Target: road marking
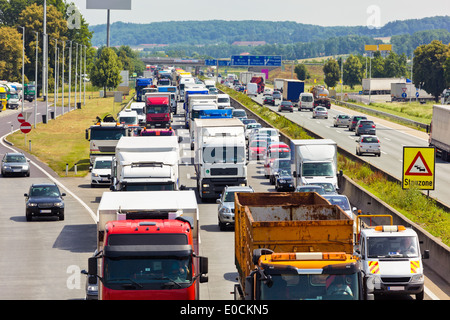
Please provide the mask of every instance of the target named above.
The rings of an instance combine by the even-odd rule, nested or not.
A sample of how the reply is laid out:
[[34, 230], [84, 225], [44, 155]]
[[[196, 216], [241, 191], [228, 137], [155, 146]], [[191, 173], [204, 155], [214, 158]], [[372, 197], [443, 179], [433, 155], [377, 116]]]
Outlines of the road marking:
[[424, 287], [425, 294], [426, 294], [433, 300], [440, 300], [434, 293], [425, 286]]
[[[64, 185], [53, 177], [48, 173], [41, 167], [36, 163], [30, 159], [30, 163], [32, 164], [38, 169], [46, 175], [49, 179], [62, 188], [75, 199], [86, 209], [94, 221], [95, 222], [97, 222], [97, 216], [92, 210], [89, 206], [88, 206], [77, 196], [69, 189]], [[0, 143], [5, 147], [15, 152], [20, 152], [11, 147], [6, 145], [4, 142], [4, 138], [10, 134], [9, 132], [8, 134], [6, 134], [0, 138]], [[18, 129], [13, 132], [20, 130]]]

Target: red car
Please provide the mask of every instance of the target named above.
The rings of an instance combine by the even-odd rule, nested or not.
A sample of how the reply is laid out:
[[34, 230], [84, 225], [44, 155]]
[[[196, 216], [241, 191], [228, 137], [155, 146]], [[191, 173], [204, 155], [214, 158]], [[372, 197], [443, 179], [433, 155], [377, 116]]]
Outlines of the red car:
[[267, 148], [267, 141], [265, 140], [252, 140], [249, 146], [249, 160], [256, 159], [261, 159], [265, 156]]

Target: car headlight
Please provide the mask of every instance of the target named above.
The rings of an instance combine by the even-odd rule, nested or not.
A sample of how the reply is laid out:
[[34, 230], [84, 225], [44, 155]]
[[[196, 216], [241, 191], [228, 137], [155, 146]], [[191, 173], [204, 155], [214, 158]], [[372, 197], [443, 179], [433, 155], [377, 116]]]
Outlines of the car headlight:
[[37, 205], [37, 203], [27, 203], [27, 206], [30, 207], [36, 207]]
[[417, 275], [413, 275], [411, 278], [411, 282], [423, 282], [424, 280], [424, 275], [422, 274], [415, 274]]
[[203, 184], [202, 187], [205, 188], [209, 188], [209, 184]]
[[222, 213], [231, 213], [231, 209], [227, 207], [222, 207], [221, 210]]
[[64, 204], [61, 202], [55, 202], [54, 205], [56, 207], [62, 207]]
[[97, 177], [100, 176], [96, 173], [92, 173], [92, 177]]
[[286, 180], [282, 179], [281, 180], [280, 178], [279, 183], [286, 183]]

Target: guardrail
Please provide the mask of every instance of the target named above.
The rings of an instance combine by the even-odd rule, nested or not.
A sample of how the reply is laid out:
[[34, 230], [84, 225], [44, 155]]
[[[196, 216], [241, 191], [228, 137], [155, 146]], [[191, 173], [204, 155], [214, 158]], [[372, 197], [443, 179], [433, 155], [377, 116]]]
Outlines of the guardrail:
[[330, 99], [334, 104], [339, 105], [358, 110], [375, 114], [375, 115], [382, 116], [395, 119], [396, 121], [426, 130], [426, 132], [429, 132], [429, 125], [402, 117], [385, 112], [362, 106], [334, 99]]
[[[422, 250], [430, 250], [430, 259], [422, 261], [427, 267], [440, 275], [448, 275], [450, 263], [450, 247], [446, 245], [439, 239], [433, 236], [421, 227], [381, 200], [359, 186], [343, 174], [338, 176], [340, 188], [340, 192], [348, 197], [350, 202], [354, 204], [364, 212], [368, 214], [372, 213], [381, 214], [389, 214], [393, 216], [394, 220], [394, 224], [401, 224], [412, 228], [418, 233], [419, 239], [422, 243]], [[379, 172], [388, 180], [392, 182], [401, 183], [397, 178], [377, 167], [364, 161], [357, 156], [346, 150], [338, 146], [338, 152], [342, 154], [353, 161], [364, 163], [369, 166], [372, 171]], [[246, 110], [249, 118], [255, 119], [265, 127], [273, 127], [270, 123], [263, 119], [257, 114], [231, 97], [231, 106], [235, 108], [242, 108]], [[290, 145], [290, 138], [280, 131], [280, 141], [284, 142]], [[311, 137], [318, 139], [323, 139], [323, 137], [307, 129], [302, 127]], [[437, 204], [448, 211], [450, 211], [450, 207], [446, 205], [438, 200], [433, 198]], [[449, 279], [442, 277], [449, 285], [450, 283]], [[262, 105], [256, 101], [253, 100], [256, 104]], [[291, 121], [293, 123], [301, 127], [301, 126]]]

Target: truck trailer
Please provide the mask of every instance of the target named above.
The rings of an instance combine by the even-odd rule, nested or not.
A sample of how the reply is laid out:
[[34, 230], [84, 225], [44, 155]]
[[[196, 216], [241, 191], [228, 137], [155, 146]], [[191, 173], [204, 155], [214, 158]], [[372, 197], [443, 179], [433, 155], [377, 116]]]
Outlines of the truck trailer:
[[111, 191], [148, 191], [179, 190], [179, 162], [180, 158], [178, 140], [177, 136], [142, 136], [138, 137], [122, 137], [119, 141], [116, 148], [112, 163], [111, 178]]
[[450, 105], [433, 105], [433, 111], [432, 120], [430, 125], [429, 140], [429, 147], [435, 147], [437, 152], [441, 156], [442, 160], [449, 162], [450, 160]]
[[294, 106], [298, 106], [298, 105], [300, 94], [304, 92], [304, 89], [305, 85], [304, 81], [288, 79], [284, 79], [283, 90], [283, 100], [291, 101]]
[[244, 125], [239, 119], [233, 118], [227, 118], [223, 119], [195, 119], [194, 124], [194, 165], [197, 177], [197, 185], [199, 194], [201, 199], [217, 199], [220, 195], [226, 186], [247, 186], [247, 178], [246, 145], [244, 130]]
[[154, 83], [153, 82], [152, 78], [137, 78], [136, 81], [135, 89], [136, 91], [136, 100], [137, 102], [141, 102], [145, 101], [144, 99], [143, 88], [150, 86]]
[[[234, 286], [234, 297], [238, 300], [302, 300], [359, 300], [363, 297], [362, 290], [362, 276], [359, 263], [353, 256], [353, 220], [337, 206], [333, 205], [316, 193], [235, 193], [235, 263], [238, 273], [239, 283]], [[336, 288], [336, 282], [342, 283], [342, 289]]]
[[83, 273], [88, 275], [88, 283], [94, 286], [98, 285], [98, 299], [103, 300], [190, 300], [199, 299], [199, 283], [208, 281], [208, 258], [199, 256], [199, 212], [194, 191], [135, 191], [137, 192], [115, 193], [107, 192], [103, 193], [97, 212], [97, 251], [88, 261], [89, 269]]
[[302, 139], [298, 140], [291, 140], [291, 159], [293, 159], [294, 167], [294, 175], [297, 186], [322, 182], [327, 182], [332, 183], [338, 190], [337, 169], [337, 143], [330, 139]]

